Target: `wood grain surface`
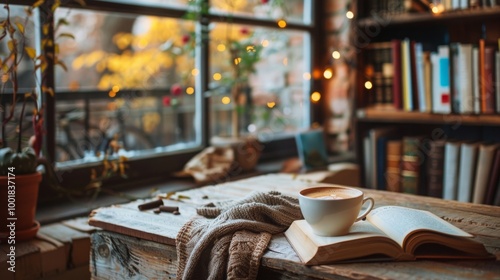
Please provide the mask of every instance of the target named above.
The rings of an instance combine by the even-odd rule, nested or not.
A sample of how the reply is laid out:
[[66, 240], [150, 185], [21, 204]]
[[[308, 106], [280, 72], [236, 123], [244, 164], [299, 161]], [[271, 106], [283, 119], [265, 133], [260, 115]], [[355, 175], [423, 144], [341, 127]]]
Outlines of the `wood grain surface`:
[[[271, 174], [175, 193], [166, 200], [167, 194], [157, 196], [164, 199], [164, 205], [179, 206], [180, 216], [169, 213], [154, 214], [153, 210], [139, 211], [137, 206], [146, 201], [137, 201], [126, 204], [97, 209], [90, 215], [89, 224], [103, 229], [92, 234], [91, 270], [93, 279], [140, 278], [174, 279], [176, 271], [175, 238], [182, 225], [196, 214], [196, 207], [212, 202], [239, 199], [254, 191], [276, 191], [296, 197], [300, 189], [321, 184], [313, 181], [305, 181], [288, 174]], [[337, 264], [317, 266], [306, 266], [302, 264], [283, 234], [274, 235], [261, 261], [259, 278], [266, 279], [329, 279], [500, 279], [500, 207], [444, 200], [436, 198], [365, 189], [360, 189], [375, 199], [375, 207], [387, 205], [397, 205], [430, 211], [443, 219], [472, 234], [485, 245], [488, 251], [496, 255], [497, 261], [443, 261], [381, 262]]]

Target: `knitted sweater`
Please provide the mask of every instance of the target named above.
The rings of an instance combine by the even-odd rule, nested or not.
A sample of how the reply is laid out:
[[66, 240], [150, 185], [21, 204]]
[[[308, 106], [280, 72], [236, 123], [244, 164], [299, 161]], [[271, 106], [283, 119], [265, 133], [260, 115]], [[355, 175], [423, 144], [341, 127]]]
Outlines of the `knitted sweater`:
[[286, 230], [294, 220], [303, 219], [297, 199], [273, 191], [268, 193], [254, 192], [240, 200], [207, 205], [197, 209], [198, 216], [194, 217], [183, 226], [177, 235], [176, 244], [178, 263], [177, 279], [243, 279], [256, 279], [260, 260], [273, 234], [277, 234]]

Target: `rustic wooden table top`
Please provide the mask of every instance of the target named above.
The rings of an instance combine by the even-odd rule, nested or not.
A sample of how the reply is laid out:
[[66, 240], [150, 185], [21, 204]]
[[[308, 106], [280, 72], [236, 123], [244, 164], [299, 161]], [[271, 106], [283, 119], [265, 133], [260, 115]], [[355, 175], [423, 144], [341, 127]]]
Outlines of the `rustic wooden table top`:
[[[472, 234], [485, 245], [488, 251], [496, 255], [496, 261], [437, 261], [423, 260], [408, 262], [382, 262], [339, 264], [315, 266], [306, 266], [302, 264], [283, 234], [275, 235], [261, 261], [261, 266], [273, 271], [296, 276], [327, 279], [360, 278], [387, 279], [500, 279], [500, 207], [444, 200], [435, 198], [365, 189], [361, 189], [376, 200], [375, 207], [387, 205], [399, 205], [429, 211], [460, 228]], [[196, 214], [196, 207], [215, 201], [240, 198], [253, 191], [266, 191], [275, 190], [296, 197], [300, 189], [319, 184], [315, 182], [299, 180], [288, 174], [271, 174], [176, 193], [167, 199], [162, 195], [165, 205], [175, 205], [179, 207], [181, 215], [173, 215], [168, 213], [154, 214], [153, 210], [139, 211], [137, 206], [145, 202], [143, 200], [115, 206], [96, 209], [91, 215], [88, 224], [102, 228], [105, 232], [116, 233], [129, 237], [135, 237], [146, 242], [152, 241], [163, 246], [175, 246], [175, 238], [182, 225]], [[93, 244], [92, 250], [98, 250], [97, 245]], [[180, 196], [189, 197], [177, 201]]]

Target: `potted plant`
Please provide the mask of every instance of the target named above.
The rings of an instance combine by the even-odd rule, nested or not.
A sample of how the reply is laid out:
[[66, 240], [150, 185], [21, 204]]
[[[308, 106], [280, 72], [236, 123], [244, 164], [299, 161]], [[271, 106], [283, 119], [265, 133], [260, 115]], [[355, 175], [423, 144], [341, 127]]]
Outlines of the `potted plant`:
[[[229, 147], [233, 149], [236, 162], [239, 168], [245, 171], [253, 169], [259, 159], [262, 146], [256, 138], [242, 133], [248, 126], [251, 122], [253, 112], [252, 95], [252, 89], [249, 83], [249, 76], [254, 73], [256, 64], [260, 61], [263, 47], [253, 35], [255, 34], [245, 27], [236, 29], [229, 19], [225, 32], [220, 32], [225, 37], [216, 39], [224, 44], [228, 53], [227, 60], [222, 62], [226, 64], [228, 72], [222, 78], [219, 83], [211, 88], [212, 96], [217, 96], [217, 93], [222, 93], [226, 95], [225, 99], [234, 105], [231, 111], [231, 135], [216, 135], [211, 137], [210, 144], [217, 147]], [[193, 0], [188, 2], [189, 6], [189, 10], [185, 17], [187, 20], [203, 21], [203, 17], [208, 15], [209, 9], [208, 1], [200, 0]], [[185, 46], [190, 50], [194, 50], [195, 42], [200, 42], [194, 37], [201, 36], [201, 40], [205, 40], [209, 37], [206, 29], [202, 29], [202, 33], [191, 32], [185, 36], [191, 40], [187, 40]]]
[[[10, 91], [10, 103], [3, 108], [5, 116], [2, 120], [2, 131], [0, 147], [0, 200], [2, 200], [2, 209], [0, 209], [0, 219], [2, 223], [7, 222], [7, 227], [0, 228], [0, 239], [9, 243], [15, 238], [14, 242], [29, 239], [35, 236], [40, 226], [35, 219], [39, 185], [42, 179], [42, 173], [36, 170], [40, 164], [45, 165], [46, 174], [52, 174], [53, 171], [47, 161], [40, 157], [43, 137], [43, 112], [44, 104], [39, 104], [39, 94], [54, 94], [53, 89], [44, 86], [46, 77], [47, 65], [51, 62], [65, 67], [63, 63], [57, 60], [57, 44], [48, 40], [42, 40], [42, 47], [45, 51], [38, 55], [34, 47], [27, 46], [26, 26], [33, 14], [34, 9], [42, 6], [50, 19], [42, 27], [44, 33], [52, 28], [52, 16], [59, 2], [55, 1], [51, 6], [43, 0], [39, 0], [25, 9], [25, 16], [19, 20], [12, 17], [10, 4], [2, 5], [7, 15], [0, 23], [0, 43], [4, 43], [7, 47], [7, 54], [2, 56], [0, 61], [1, 93], [3, 98], [7, 97], [6, 91]], [[20, 85], [19, 73], [21, 64], [26, 58], [32, 61], [34, 76], [37, 71], [42, 72], [40, 84], [33, 86], [29, 92], [22, 94], [18, 91], [27, 85]], [[33, 110], [31, 120], [34, 134], [29, 139], [29, 145], [23, 148], [22, 134], [24, 125], [26, 121], [26, 109], [28, 102], [33, 102]], [[11, 120], [16, 120], [17, 124], [15, 135], [16, 143], [9, 146], [7, 140], [6, 127]], [[66, 20], [62, 19], [57, 22], [55, 27], [66, 24]], [[18, 105], [22, 105], [19, 113], [16, 109]], [[61, 36], [72, 36], [67, 33]]]

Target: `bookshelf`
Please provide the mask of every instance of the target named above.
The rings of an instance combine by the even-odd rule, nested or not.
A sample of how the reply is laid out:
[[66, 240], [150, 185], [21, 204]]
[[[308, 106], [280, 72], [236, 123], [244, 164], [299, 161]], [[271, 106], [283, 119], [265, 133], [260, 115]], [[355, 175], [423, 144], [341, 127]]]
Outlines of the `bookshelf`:
[[[389, 184], [393, 190], [395, 186], [386, 180], [394, 180], [394, 170], [387, 172], [387, 141], [394, 147], [396, 141], [413, 143], [418, 140], [415, 150], [409, 151], [402, 144], [399, 156], [399, 174], [398, 180], [399, 191], [403, 192], [403, 184], [412, 184], [416, 194], [477, 203], [492, 204], [495, 199], [478, 199], [493, 189], [495, 195], [500, 192], [499, 176], [492, 175], [500, 172], [500, 163], [494, 168], [495, 156], [489, 156], [499, 149], [495, 144], [500, 143], [500, 70], [499, 52], [500, 40], [500, 1], [491, 1], [481, 7], [440, 7], [442, 12], [434, 13], [430, 10], [408, 11], [403, 10], [393, 11], [387, 7], [393, 7], [418, 0], [377, 0], [369, 1], [357, 0], [356, 5], [357, 14], [352, 43], [357, 52], [354, 126], [356, 158], [360, 166], [361, 181], [364, 187], [385, 190]], [[443, 174], [446, 170], [445, 151], [451, 150], [448, 143], [460, 146], [464, 143], [478, 143], [471, 151], [475, 165], [455, 168], [470, 168], [470, 196], [461, 199], [457, 193], [453, 197], [444, 197], [446, 192], [435, 188], [444, 188]], [[478, 188], [476, 195], [474, 188], [479, 185], [486, 185]], [[452, 1], [439, 1], [451, 5]], [[468, 1], [467, 5], [471, 5], [475, 1]]]
[[408, 123], [427, 124], [435, 124], [446, 125], [460, 123], [464, 125], [483, 126], [494, 126], [492, 127], [500, 126], [500, 115], [471, 115], [449, 114], [437, 114], [417, 112], [411, 112], [396, 110], [385, 110], [370, 108], [366, 108], [364, 109], [358, 109], [356, 113], [358, 122], [367, 123], [408, 124]]

